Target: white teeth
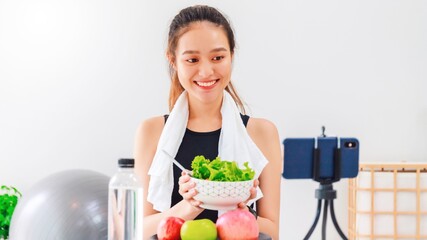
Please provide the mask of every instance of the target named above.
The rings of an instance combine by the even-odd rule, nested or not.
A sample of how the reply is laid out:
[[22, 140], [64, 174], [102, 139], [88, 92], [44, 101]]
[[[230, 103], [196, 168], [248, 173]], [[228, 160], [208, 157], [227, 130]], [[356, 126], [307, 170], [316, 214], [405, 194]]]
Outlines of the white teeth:
[[207, 87], [210, 86], [211, 86], [217, 81], [215, 80], [208, 82], [195, 82], [200, 86]]

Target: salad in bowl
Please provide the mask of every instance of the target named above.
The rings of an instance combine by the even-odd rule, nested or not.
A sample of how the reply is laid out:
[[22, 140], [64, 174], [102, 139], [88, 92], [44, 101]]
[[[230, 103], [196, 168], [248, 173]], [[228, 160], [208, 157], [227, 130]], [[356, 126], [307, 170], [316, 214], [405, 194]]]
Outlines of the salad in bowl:
[[228, 161], [222, 160], [218, 157], [213, 160], [207, 159], [201, 155], [194, 158], [191, 165], [192, 171], [192, 181], [196, 184], [195, 188], [198, 194], [193, 198], [201, 202], [202, 202], [201, 207], [206, 209], [217, 210], [231, 210], [237, 208], [237, 204], [247, 200], [250, 195], [250, 189], [252, 188], [255, 174], [254, 170], [250, 167], [248, 162], [244, 163], [242, 169], [238, 165], [236, 161]]

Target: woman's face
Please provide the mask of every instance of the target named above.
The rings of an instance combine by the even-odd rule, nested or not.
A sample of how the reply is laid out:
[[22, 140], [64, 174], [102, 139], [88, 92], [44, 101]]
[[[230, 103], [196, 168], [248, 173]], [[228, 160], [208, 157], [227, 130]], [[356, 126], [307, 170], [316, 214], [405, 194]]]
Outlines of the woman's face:
[[188, 31], [183, 34], [179, 39], [175, 53], [175, 63], [174, 67], [177, 72], [179, 80], [184, 89], [189, 93], [190, 98], [194, 98], [205, 103], [210, 103], [216, 100], [222, 99], [222, 92], [229, 83], [231, 74], [232, 56], [229, 46], [227, 37], [223, 29], [209, 22], [205, 21], [191, 24]]

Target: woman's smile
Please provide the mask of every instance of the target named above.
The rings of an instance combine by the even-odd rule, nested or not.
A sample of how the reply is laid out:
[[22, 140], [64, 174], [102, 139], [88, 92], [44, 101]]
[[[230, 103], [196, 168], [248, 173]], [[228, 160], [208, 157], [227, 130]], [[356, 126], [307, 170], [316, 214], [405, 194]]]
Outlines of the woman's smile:
[[215, 80], [199, 81], [193, 81], [197, 84], [196, 85], [203, 89], [207, 89], [206, 90], [214, 88], [217, 84], [216, 84], [219, 80], [220, 79], [215, 79]]

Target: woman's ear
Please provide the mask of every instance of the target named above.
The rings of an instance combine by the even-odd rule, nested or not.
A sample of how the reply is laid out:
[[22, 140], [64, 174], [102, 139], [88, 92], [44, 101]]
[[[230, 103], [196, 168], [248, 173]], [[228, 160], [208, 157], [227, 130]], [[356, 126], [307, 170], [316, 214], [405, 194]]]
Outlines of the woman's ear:
[[172, 68], [176, 71], [175, 57], [168, 53], [167, 52], [166, 57], [170, 66], [172, 66]]

